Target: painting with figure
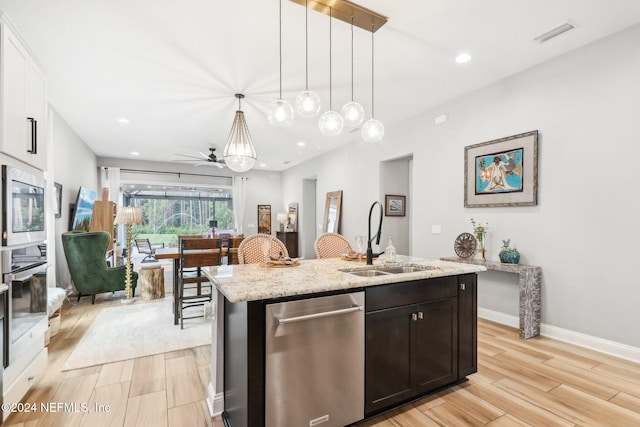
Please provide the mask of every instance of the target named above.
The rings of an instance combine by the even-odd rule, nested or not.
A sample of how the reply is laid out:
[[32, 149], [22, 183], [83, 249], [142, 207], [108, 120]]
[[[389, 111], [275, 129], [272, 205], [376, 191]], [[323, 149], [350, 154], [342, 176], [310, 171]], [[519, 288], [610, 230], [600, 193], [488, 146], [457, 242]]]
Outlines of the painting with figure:
[[523, 148], [517, 148], [512, 150], [480, 155], [475, 157], [475, 186], [477, 195], [486, 194], [523, 192]]
[[258, 205], [258, 233], [271, 234], [271, 205]]

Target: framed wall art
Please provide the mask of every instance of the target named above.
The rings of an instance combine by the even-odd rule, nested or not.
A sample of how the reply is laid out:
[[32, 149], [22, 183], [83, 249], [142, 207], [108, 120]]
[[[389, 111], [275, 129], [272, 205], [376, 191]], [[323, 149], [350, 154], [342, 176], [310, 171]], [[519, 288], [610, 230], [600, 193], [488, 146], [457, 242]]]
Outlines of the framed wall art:
[[406, 216], [406, 196], [400, 195], [385, 195], [385, 216]]
[[537, 205], [537, 174], [538, 170], [537, 159], [538, 130], [528, 132], [465, 147], [464, 207], [529, 206]]
[[257, 205], [258, 225], [258, 233], [271, 234], [271, 205]]

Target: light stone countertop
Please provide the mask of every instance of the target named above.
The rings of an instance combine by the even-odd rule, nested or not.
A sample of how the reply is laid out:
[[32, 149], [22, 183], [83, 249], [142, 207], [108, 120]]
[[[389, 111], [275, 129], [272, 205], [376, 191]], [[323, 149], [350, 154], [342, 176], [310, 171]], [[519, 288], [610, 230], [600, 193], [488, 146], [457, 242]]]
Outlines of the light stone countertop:
[[[325, 259], [302, 260], [298, 266], [286, 267], [267, 267], [257, 264], [235, 265], [211, 267], [203, 271], [219, 291], [232, 303], [272, 299], [292, 296], [312, 294], [422, 279], [456, 275], [486, 271], [484, 266], [437, 260], [402, 256], [398, 256], [398, 262], [404, 264], [412, 264], [430, 267], [434, 269], [408, 273], [394, 274], [371, 277], [355, 276], [339, 270], [348, 269], [354, 270], [372, 268], [363, 262], [345, 261], [339, 258]], [[375, 259], [374, 266], [384, 266], [384, 259]]]

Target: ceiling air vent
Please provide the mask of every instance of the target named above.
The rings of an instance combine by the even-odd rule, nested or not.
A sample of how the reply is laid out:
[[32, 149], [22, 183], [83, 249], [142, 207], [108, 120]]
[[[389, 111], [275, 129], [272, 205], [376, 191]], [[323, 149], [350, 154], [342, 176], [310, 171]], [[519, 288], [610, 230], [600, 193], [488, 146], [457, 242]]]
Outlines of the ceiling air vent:
[[568, 22], [562, 24], [534, 38], [534, 40], [538, 41], [539, 43], [543, 43], [560, 35], [570, 30], [576, 28]]

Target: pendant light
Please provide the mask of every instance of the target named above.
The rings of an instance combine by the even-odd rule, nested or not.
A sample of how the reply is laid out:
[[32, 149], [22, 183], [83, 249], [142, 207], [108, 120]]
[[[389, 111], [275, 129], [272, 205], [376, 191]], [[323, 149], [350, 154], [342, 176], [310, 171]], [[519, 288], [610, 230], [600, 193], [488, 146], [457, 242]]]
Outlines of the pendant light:
[[372, 96], [371, 108], [372, 112], [372, 118], [367, 121], [362, 125], [361, 134], [365, 142], [377, 142], [382, 140], [384, 136], [384, 125], [378, 120], [374, 119], [374, 27], [372, 23], [371, 35], [372, 33], [371, 46], [372, 51], [371, 56], [371, 76], [372, 88], [371, 92]]
[[319, 113], [321, 106], [321, 101], [317, 93], [308, 89], [308, 0], [305, 0], [305, 58], [306, 64], [305, 91], [301, 92], [296, 98], [295, 104], [298, 114], [304, 117], [314, 117]]
[[344, 124], [350, 127], [356, 127], [362, 124], [364, 117], [364, 109], [360, 103], [354, 101], [354, 50], [353, 24], [354, 18], [352, 15], [351, 20], [351, 101], [346, 103], [341, 110], [341, 114], [344, 120]]
[[241, 109], [241, 100], [245, 96], [242, 94], [234, 94], [238, 101], [238, 110], [235, 115], [226, 145], [223, 153], [223, 157], [227, 166], [232, 170], [236, 172], [245, 172], [251, 169], [254, 165], [257, 157], [243, 112]]
[[282, 98], [282, 0], [280, 0], [279, 3], [279, 98], [271, 103], [268, 112], [268, 120], [272, 125], [280, 127], [287, 127], [291, 125], [294, 117], [294, 112], [292, 107], [289, 102], [288, 102]]
[[338, 136], [342, 131], [344, 123], [342, 116], [337, 112], [332, 110], [332, 10], [330, 7], [329, 34], [329, 77], [329, 111], [322, 114], [319, 120], [319, 128], [322, 134], [326, 136]]

